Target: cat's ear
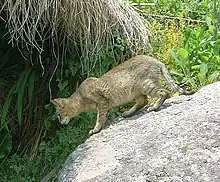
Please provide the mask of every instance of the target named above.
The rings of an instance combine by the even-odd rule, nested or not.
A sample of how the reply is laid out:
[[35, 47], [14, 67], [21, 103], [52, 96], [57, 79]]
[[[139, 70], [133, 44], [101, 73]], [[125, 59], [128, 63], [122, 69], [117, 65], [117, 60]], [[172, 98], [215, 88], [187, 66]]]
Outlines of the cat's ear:
[[58, 107], [62, 107], [64, 105], [63, 100], [58, 98], [59, 99], [55, 99], [51, 100], [51, 103]]

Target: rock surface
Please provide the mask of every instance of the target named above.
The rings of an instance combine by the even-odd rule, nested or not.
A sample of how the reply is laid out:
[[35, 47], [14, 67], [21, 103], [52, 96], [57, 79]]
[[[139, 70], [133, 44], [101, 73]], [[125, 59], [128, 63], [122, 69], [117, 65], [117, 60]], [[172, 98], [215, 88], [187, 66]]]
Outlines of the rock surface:
[[192, 96], [186, 96], [174, 97], [166, 101], [160, 111], [148, 113], [136, 118], [125, 119], [117, 123], [111, 125], [97, 134], [92, 136], [83, 144], [78, 147], [67, 159], [63, 169], [60, 172], [59, 181], [66, 182], [161, 182], [220, 182], [220, 87], [220, 81], [204, 87]]

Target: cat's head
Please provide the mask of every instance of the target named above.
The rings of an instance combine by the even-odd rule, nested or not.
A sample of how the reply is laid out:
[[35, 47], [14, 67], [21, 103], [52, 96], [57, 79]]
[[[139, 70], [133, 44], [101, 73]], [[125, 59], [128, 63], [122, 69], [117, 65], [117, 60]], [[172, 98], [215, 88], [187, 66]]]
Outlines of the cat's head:
[[72, 102], [65, 98], [58, 98], [56, 99], [51, 100], [51, 104], [52, 103], [55, 105], [56, 109], [57, 116], [59, 120], [60, 123], [63, 124], [68, 124], [71, 118], [77, 115], [78, 115], [77, 109], [76, 111], [73, 105], [73, 102]]

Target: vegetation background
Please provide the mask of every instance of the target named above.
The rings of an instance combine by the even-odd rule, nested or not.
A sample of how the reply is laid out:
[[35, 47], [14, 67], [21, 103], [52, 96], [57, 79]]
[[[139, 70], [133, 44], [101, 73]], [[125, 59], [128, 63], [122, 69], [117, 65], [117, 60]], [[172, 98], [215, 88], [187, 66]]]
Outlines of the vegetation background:
[[[132, 7], [143, 17], [147, 20], [145, 25], [151, 34], [150, 39], [152, 50], [148, 47], [148, 32], [139, 24], [140, 20], [138, 14], [133, 14], [137, 20], [130, 24], [130, 29], [136, 34], [129, 34], [129, 29], [119, 25], [101, 35], [97, 25], [96, 29], [85, 27], [94, 17], [97, 21], [106, 21], [103, 17], [96, 14], [103, 9], [99, 4], [91, 4], [87, 6], [81, 1], [73, 0], [71, 4], [66, 4], [71, 1], [59, 1], [65, 4], [57, 5], [55, 1], [50, 1], [53, 8], [80, 5], [83, 9], [81, 19], [76, 19], [78, 27], [83, 22], [81, 29], [75, 29], [76, 25], [66, 22], [63, 26], [61, 19], [69, 20], [70, 13], [65, 14], [63, 10], [52, 16], [59, 22], [52, 22], [48, 17], [52, 13], [45, 10], [41, 12], [44, 18], [39, 24], [39, 16], [23, 25], [18, 12], [26, 13], [28, 8], [33, 14], [39, 2], [49, 2], [34, 0], [35, 4], [31, 6], [27, 3], [22, 5], [9, 0], [0, 3], [1, 7], [14, 4], [15, 10], [10, 12], [1, 11], [0, 26], [0, 114], [1, 118], [0, 139], [0, 181], [56, 181], [58, 172], [68, 155], [80, 144], [85, 141], [88, 136], [88, 132], [94, 124], [95, 114], [91, 112], [79, 114], [68, 126], [62, 126], [58, 124], [55, 114], [55, 109], [49, 102], [51, 97], [68, 97], [87, 76], [99, 76], [135, 53], [144, 52], [156, 57], [167, 65], [175, 81], [183, 87], [196, 90], [207, 84], [220, 80], [220, 31], [219, 27], [220, 19], [220, 3], [214, 0], [160, 0], [156, 1], [144, 0], [129, 1]], [[129, 6], [119, 7], [115, 6], [113, 13], [117, 18], [119, 11], [132, 12]], [[119, 115], [127, 106], [113, 109], [109, 117], [110, 120]], [[64, 39], [68, 36], [77, 39], [73, 42], [69, 39]], [[95, 12], [88, 11], [92, 6]], [[30, 34], [33, 29], [36, 35]], [[98, 40], [100, 44], [92, 44]], [[77, 37], [80, 33], [84, 37]], [[20, 24], [22, 29], [16, 26]], [[111, 16], [106, 13], [106, 17]], [[69, 50], [71, 46], [74, 50]], [[41, 37], [42, 33], [46, 36]], [[56, 19], [59, 14], [60, 18]], [[44, 4], [40, 4], [42, 8]]]

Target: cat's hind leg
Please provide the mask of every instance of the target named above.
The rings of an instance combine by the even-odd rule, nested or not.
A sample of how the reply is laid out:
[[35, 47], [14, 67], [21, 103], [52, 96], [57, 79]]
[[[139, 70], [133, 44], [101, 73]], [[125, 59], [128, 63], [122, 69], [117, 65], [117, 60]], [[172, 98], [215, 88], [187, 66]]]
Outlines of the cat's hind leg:
[[136, 98], [135, 99], [136, 103], [130, 110], [126, 111], [121, 115], [124, 117], [129, 117], [135, 114], [135, 113], [146, 105], [148, 104], [148, 100], [147, 96], [143, 95], [141, 95]]
[[156, 89], [154, 96], [159, 97], [159, 99], [155, 102], [153, 106], [148, 107], [147, 110], [149, 112], [158, 110], [160, 106], [164, 103], [164, 101], [170, 97], [170, 95], [169, 91], [166, 90], [162, 88], [158, 89]]
[[[148, 107], [147, 110], [148, 112], [153, 111], [154, 111], [158, 110], [161, 105], [163, 104], [166, 99], [170, 97], [170, 92], [162, 87], [159, 81], [159, 80], [154, 81], [147, 79], [149, 80], [144, 81], [141, 86], [141, 93], [144, 95], [148, 95], [154, 97], [158, 97], [159, 99], [155, 102], [153, 106]], [[147, 107], [146, 105], [145, 107]]]

